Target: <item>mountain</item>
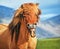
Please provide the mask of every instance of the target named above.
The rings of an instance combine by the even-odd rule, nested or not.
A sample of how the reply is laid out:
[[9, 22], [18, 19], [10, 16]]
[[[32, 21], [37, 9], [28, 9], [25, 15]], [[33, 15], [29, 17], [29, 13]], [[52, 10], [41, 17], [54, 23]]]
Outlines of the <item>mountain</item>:
[[36, 34], [37, 38], [49, 38], [57, 36], [56, 35], [49, 32], [49, 31], [42, 29], [44, 28], [37, 27], [36, 30]]
[[0, 22], [1, 24], [4, 20], [6, 24], [7, 23], [10, 21], [6, 22], [6, 21], [11, 19], [15, 10], [11, 8], [4, 6], [0, 5]]
[[60, 37], [60, 15], [56, 15], [58, 16], [52, 17], [43, 21], [41, 21], [39, 20], [38, 26], [36, 30], [37, 37], [40, 38], [49, 38], [56, 37]]
[[41, 22], [46, 23], [48, 23], [52, 25], [52, 26], [56, 25], [60, 25], [60, 15], [59, 15], [52, 17]]

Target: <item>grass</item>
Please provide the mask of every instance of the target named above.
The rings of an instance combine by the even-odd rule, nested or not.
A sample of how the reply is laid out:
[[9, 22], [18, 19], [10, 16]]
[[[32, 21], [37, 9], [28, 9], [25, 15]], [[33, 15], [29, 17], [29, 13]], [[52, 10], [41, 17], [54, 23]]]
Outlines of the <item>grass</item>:
[[38, 39], [37, 46], [37, 48], [35, 49], [60, 49], [60, 38], [50, 38], [48, 39]]

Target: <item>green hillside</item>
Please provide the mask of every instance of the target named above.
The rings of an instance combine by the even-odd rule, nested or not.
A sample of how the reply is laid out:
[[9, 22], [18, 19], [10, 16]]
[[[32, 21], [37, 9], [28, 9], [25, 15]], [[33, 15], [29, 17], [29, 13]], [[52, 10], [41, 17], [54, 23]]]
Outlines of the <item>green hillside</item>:
[[51, 38], [47, 39], [38, 39], [37, 48], [35, 49], [60, 49], [60, 38]]

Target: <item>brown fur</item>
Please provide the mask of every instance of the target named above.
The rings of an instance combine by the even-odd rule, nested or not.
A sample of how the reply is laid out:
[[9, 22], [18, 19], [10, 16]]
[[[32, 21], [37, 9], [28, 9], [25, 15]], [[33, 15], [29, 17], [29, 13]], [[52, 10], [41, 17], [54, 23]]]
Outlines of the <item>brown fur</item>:
[[[6, 48], [7, 49], [9, 48], [10, 49], [35, 49], [36, 47], [37, 40], [35, 36], [34, 38], [31, 37], [29, 32], [27, 28], [27, 23], [31, 23], [30, 24], [37, 22], [39, 17], [38, 17], [40, 13], [41, 15], [41, 12], [38, 8], [38, 4], [28, 3], [26, 3], [22, 5], [21, 6], [19, 9], [17, 9], [14, 15], [14, 17], [12, 21], [9, 25], [7, 30], [3, 32], [5, 32], [5, 33], [1, 35], [0, 39], [3, 38], [1, 41], [0, 43], [2, 43], [2, 40], [4, 40], [4, 38], [7, 40], [3, 41], [4, 43], [4, 45], [5, 43], [7, 48]], [[0, 47], [0, 49], [2, 49], [3, 45]], [[6, 38], [7, 38], [8, 39], [6, 39]], [[32, 43], [33, 43], [33, 44], [32, 45]], [[5, 48], [5, 45], [4, 47]]]
[[0, 34], [1, 36], [2, 32], [5, 32], [3, 31], [7, 29], [7, 25], [5, 24], [0, 24]]

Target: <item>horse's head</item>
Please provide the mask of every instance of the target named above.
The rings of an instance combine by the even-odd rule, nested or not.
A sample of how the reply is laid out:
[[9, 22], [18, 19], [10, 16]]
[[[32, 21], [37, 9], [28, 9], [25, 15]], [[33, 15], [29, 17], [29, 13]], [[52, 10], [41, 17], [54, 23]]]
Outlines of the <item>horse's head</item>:
[[30, 33], [30, 34], [33, 38], [35, 35], [35, 29], [39, 18], [39, 14], [41, 14], [41, 12], [38, 8], [38, 4], [28, 3], [26, 3], [22, 5], [21, 6], [19, 9], [17, 9], [14, 15], [14, 17], [12, 21], [9, 25], [9, 27], [12, 33], [12, 38], [13, 36], [14, 32], [13, 34], [14, 31], [18, 33], [15, 34], [19, 34], [19, 30], [22, 23], [22, 22], [25, 23], [26, 28], [27, 28]]
[[38, 8], [38, 3], [35, 4], [31, 3], [24, 3], [26, 4], [22, 5], [23, 11], [23, 15], [26, 22], [26, 25], [30, 33], [31, 37], [35, 37], [35, 31], [37, 23], [39, 19], [39, 14], [41, 14], [41, 12]]

